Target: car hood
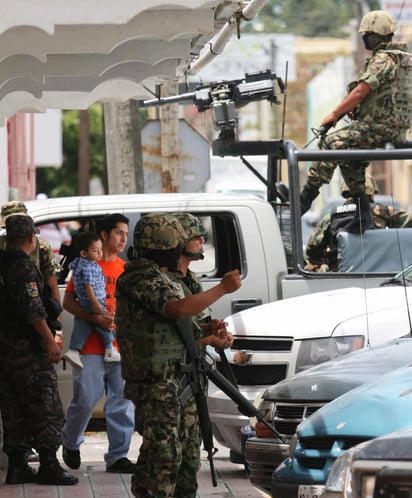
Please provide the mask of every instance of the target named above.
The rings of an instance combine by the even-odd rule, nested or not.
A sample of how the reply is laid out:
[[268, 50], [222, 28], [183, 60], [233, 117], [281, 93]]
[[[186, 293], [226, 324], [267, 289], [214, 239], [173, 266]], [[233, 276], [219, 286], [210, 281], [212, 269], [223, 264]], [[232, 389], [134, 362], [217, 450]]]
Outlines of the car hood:
[[267, 389], [263, 394], [262, 399], [276, 401], [289, 401], [293, 402], [304, 401], [308, 402], [315, 401], [329, 401], [340, 396], [364, 383], [371, 381], [377, 377], [412, 362], [412, 338], [404, 338], [370, 348], [365, 348], [313, 367], [280, 382]]
[[290, 298], [254, 307], [228, 316], [225, 320], [228, 324], [228, 330], [239, 336], [245, 335], [291, 337], [302, 339], [346, 334], [360, 329], [364, 335], [368, 327], [380, 326], [382, 317], [389, 309], [394, 311], [393, 317], [399, 316], [404, 323], [404, 330], [399, 332], [399, 337], [409, 331], [409, 324], [406, 301], [408, 295], [408, 306], [412, 305], [412, 288], [396, 287], [380, 287], [370, 289], [350, 288], [328, 291]]
[[360, 449], [356, 456], [356, 460], [361, 459], [375, 460], [379, 459], [392, 460], [412, 460], [412, 429], [410, 426], [409, 428], [394, 432], [372, 440]]
[[300, 438], [323, 438], [360, 437], [368, 439], [406, 428], [412, 425], [412, 366], [404, 366], [377, 378], [370, 382], [366, 383], [326, 404], [299, 425], [297, 431]]

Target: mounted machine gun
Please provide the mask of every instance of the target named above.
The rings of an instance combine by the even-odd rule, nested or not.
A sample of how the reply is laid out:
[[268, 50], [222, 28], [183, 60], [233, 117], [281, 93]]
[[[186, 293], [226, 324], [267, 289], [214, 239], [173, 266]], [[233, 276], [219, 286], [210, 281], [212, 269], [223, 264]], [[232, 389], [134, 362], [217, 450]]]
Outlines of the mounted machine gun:
[[269, 70], [261, 72], [246, 74], [245, 78], [226, 81], [217, 81], [204, 86], [200, 86], [193, 91], [174, 96], [157, 98], [143, 101], [141, 105], [144, 107], [165, 105], [175, 103], [183, 104], [191, 101], [197, 108], [199, 112], [204, 112], [209, 109], [211, 110], [215, 126], [219, 131], [218, 140], [229, 141], [235, 140], [237, 123], [237, 109], [255, 101], [267, 100], [278, 105], [282, 103], [277, 98], [274, 82], [278, 85], [281, 93], [285, 93], [285, 86], [282, 80]]

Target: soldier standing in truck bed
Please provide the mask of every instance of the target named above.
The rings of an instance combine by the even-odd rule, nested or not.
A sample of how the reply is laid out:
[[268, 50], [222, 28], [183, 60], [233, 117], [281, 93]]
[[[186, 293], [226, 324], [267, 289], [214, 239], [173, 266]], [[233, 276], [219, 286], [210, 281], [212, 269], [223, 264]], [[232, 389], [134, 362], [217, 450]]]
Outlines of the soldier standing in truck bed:
[[[408, 53], [405, 43], [393, 43], [392, 38], [397, 25], [391, 14], [379, 10], [368, 12], [362, 19], [359, 30], [363, 35], [363, 41], [366, 49], [372, 51], [372, 56], [365, 61], [361, 70], [359, 79], [349, 85], [349, 92], [342, 102], [321, 122], [321, 126], [335, 126], [338, 120], [348, 113], [353, 120], [350, 124], [322, 138], [319, 143], [319, 148], [332, 150], [345, 149], [371, 149], [384, 146], [389, 142], [394, 144], [404, 142], [407, 130], [411, 127], [412, 105], [412, 54]], [[355, 232], [363, 231], [372, 226], [373, 222], [369, 206], [369, 200], [365, 190], [365, 168], [369, 165], [366, 160], [336, 162], [326, 161], [313, 163], [309, 170], [307, 180], [301, 193], [300, 201], [302, 214], [309, 210], [314, 199], [318, 196], [320, 187], [330, 182], [335, 169], [338, 164], [343, 177], [351, 193], [354, 203], [357, 207], [357, 214], [348, 230]]]

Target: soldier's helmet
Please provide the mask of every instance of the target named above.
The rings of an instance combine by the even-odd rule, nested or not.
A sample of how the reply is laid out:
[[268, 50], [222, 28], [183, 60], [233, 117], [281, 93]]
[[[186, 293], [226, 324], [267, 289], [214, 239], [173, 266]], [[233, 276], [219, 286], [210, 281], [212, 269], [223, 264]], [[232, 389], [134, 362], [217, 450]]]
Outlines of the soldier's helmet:
[[160, 214], [154, 213], [143, 216], [137, 223], [134, 230], [134, 248], [137, 250], [142, 249], [157, 250], [169, 250], [179, 247], [183, 248], [186, 244], [188, 240], [187, 235], [181, 224], [174, 216], [166, 214]]
[[372, 32], [384, 36], [388, 35], [395, 32], [397, 28], [397, 24], [395, 20], [390, 13], [382, 10], [376, 10], [370, 11], [362, 18], [359, 28], [359, 33]]
[[[365, 193], [368, 195], [372, 196], [379, 193], [379, 189], [377, 183], [369, 173], [366, 173], [365, 178]], [[348, 198], [352, 195], [346, 183], [344, 181], [341, 188], [341, 193], [344, 198]]]
[[1, 208], [1, 216], [0, 225], [4, 227], [6, 219], [10, 216], [16, 214], [23, 215], [27, 215], [27, 208], [23, 202], [19, 201], [10, 201], [3, 204]]
[[173, 213], [173, 216], [178, 219], [178, 220], [184, 229], [187, 234], [188, 240], [189, 240], [195, 237], [201, 237], [206, 235], [206, 231], [200, 220], [196, 217], [189, 213], [183, 212], [179, 212], [177, 213]]

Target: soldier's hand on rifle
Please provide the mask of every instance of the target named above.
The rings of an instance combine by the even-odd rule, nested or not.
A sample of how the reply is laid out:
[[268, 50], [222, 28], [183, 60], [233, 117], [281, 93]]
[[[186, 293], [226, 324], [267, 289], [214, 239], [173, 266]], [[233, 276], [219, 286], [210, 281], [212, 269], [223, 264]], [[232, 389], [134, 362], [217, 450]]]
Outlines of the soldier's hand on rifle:
[[224, 289], [225, 293], [231, 293], [235, 291], [241, 287], [241, 279], [239, 270], [232, 270], [224, 275], [219, 285], [221, 285]]
[[203, 345], [209, 345], [215, 347], [215, 349], [219, 350], [228, 348], [232, 346], [233, 342], [233, 336], [230, 332], [226, 332], [225, 334], [219, 337], [215, 335], [212, 334], [202, 338], [201, 341]]
[[229, 325], [224, 321], [220, 319], [213, 319], [210, 323], [210, 328], [209, 332], [217, 337], [221, 338], [225, 336], [227, 332], [226, 326]]

